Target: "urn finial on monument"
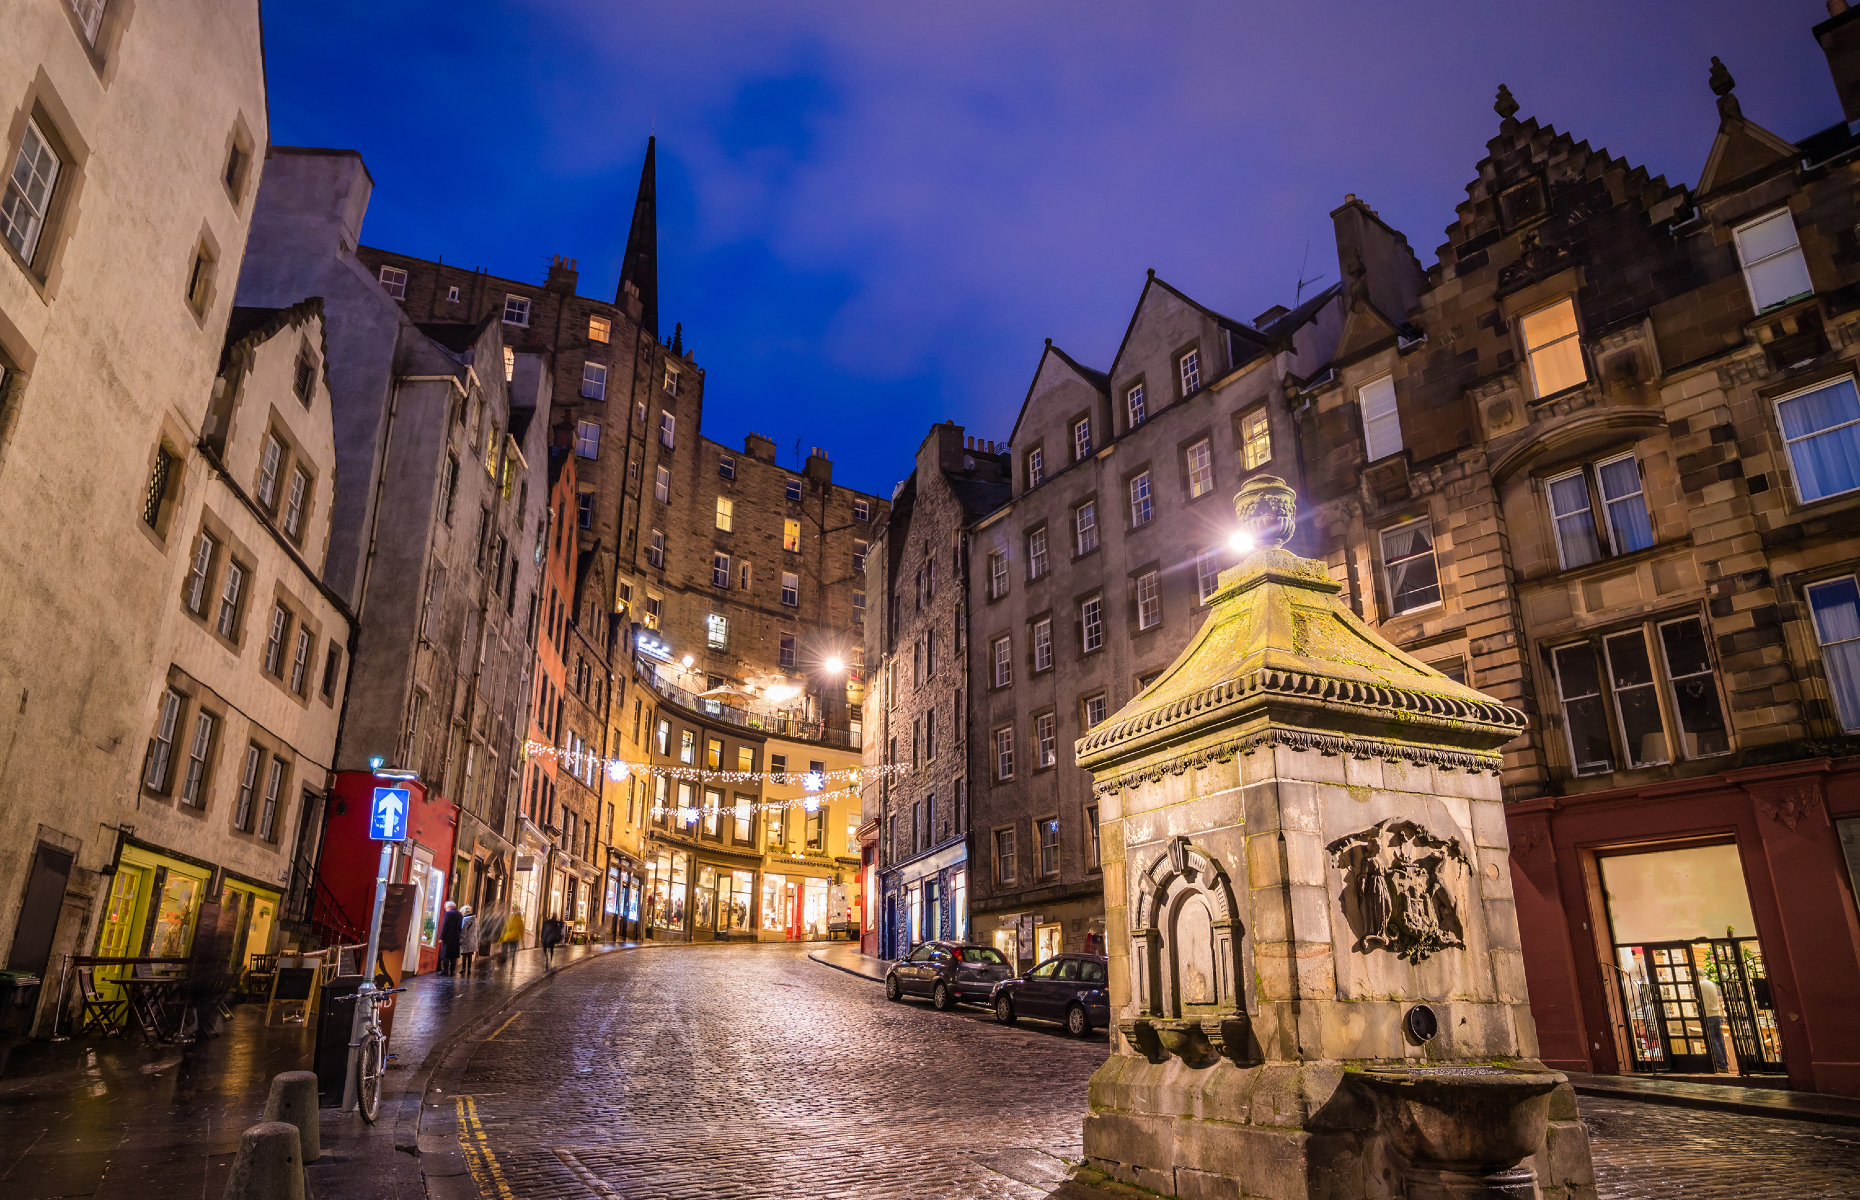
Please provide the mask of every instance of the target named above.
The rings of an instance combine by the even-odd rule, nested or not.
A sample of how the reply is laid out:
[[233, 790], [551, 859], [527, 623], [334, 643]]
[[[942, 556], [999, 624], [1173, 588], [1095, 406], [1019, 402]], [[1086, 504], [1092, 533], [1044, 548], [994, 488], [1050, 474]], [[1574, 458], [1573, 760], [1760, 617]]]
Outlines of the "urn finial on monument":
[[1114, 1031], [1112, 1054], [1094, 1076], [1083, 1141], [1090, 1168], [1168, 1195], [1241, 1194], [1290, 1200], [1553, 1195], [1562, 1200], [1593, 1198], [1586, 1141], [1566, 1078], [1538, 1064], [1513, 904], [1500, 779], [1504, 747], [1528, 731], [1526, 714], [1444, 675], [1393, 644], [1353, 611], [1325, 563], [1291, 553], [1298, 496], [1283, 478], [1254, 476], [1234, 499], [1245, 552], [1221, 576], [1202, 627], [1159, 679], [1076, 743], [1076, 760], [1093, 774], [1101, 827]]

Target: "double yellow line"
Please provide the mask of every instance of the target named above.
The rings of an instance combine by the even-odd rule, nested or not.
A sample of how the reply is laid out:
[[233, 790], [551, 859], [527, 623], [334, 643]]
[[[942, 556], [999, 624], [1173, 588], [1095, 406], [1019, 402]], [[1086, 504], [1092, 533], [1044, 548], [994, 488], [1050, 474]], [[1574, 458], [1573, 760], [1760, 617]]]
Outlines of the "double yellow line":
[[499, 1164], [489, 1145], [488, 1136], [482, 1127], [474, 1097], [461, 1095], [455, 1097], [459, 1141], [466, 1158], [468, 1167], [481, 1196], [493, 1196], [500, 1200], [514, 1200], [515, 1195], [504, 1178]]

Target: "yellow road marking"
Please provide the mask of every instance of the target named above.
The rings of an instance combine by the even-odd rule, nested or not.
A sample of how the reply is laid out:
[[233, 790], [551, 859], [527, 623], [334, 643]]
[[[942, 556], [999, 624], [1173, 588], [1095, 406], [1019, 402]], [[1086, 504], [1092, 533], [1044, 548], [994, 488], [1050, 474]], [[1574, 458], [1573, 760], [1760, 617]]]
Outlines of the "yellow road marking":
[[500, 1200], [515, 1200], [515, 1196], [502, 1175], [501, 1167], [489, 1145], [487, 1136], [480, 1122], [474, 1096], [455, 1096], [459, 1141], [471, 1174], [482, 1196], [493, 1196]]
[[522, 1010], [518, 1010], [508, 1019], [487, 1037], [486, 1041], [493, 1040], [519, 1016]]

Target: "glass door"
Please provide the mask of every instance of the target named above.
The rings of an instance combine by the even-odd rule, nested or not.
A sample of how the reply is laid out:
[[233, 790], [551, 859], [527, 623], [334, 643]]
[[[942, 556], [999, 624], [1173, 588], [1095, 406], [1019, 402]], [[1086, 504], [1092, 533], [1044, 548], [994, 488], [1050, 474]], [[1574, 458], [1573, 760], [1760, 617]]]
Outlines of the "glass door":
[[1735, 1054], [1739, 1071], [1745, 1074], [1781, 1073], [1786, 1070], [1779, 1030], [1760, 945], [1755, 938], [1712, 939], [1701, 973], [1718, 991], [1723, 1012], [1723, 1025]]
[[1629, 1039], [1637, 1070], [1707, 1075], [1714, 1072], [1714, 1057], [1708, 1036], [1705, 999], [1702, 993], [1700, 963], [1694, 960], [1691, 942], [1616, 947], [1629, 1024]]

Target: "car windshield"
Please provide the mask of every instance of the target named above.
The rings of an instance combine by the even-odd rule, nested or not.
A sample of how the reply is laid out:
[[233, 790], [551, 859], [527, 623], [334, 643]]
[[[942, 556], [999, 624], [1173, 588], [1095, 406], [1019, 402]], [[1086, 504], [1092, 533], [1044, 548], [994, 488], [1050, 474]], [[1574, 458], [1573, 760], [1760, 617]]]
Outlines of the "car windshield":
[[956, 951], [958, 959], [965, 962], [988, 965], [1005, 965], [1005, 960], [999, 952], [991, 948], [983, 947], [966, 947]]

